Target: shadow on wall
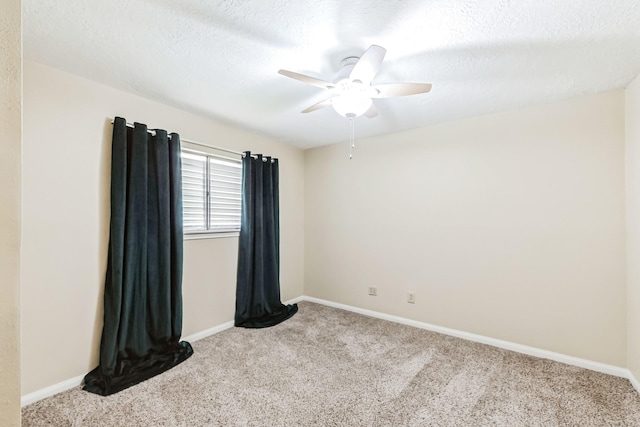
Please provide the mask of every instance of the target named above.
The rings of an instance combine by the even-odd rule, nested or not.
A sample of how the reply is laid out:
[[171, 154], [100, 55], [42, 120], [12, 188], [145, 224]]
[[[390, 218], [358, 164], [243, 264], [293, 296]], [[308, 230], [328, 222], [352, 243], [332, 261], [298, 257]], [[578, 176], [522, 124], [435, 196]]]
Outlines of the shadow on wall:
[[111, 158], [111, 147], [112, 129], [111, 118], [105, 119], [103, 136], [101, 148], [99, 174], [99, 194], [98, 221], [99, 225], [98, 230], [98, 264], [100, 267], [96, 273], [98, 277], [96, 282], [99, 286], [96, 303], [95, 317], [90, 356], [87, 367], [87, 372], [99, 364], [100, 343], [103, 325], [104, 307], [103, 301], [104, 293], [104, 282], [107, 263], [109, 236], [110, 210], [110, 180]]

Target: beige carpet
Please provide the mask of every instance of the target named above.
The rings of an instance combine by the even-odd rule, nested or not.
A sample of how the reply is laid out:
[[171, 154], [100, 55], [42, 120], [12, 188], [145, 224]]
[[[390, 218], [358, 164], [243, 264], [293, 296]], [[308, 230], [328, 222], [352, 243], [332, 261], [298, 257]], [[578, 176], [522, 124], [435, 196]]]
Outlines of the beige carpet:
[[184, 363], [164, 374], [112, 396], [102, 397], [82, 391], [79, 387], [33, 404], [23, 409], [23, 426], [400, 426], [640, 426], [640, 397], [627, 380], [417, 329], [303, 301], [293, 318], [273, 328], [256, 330], [234, 328], [194, 343], [195, 354]]

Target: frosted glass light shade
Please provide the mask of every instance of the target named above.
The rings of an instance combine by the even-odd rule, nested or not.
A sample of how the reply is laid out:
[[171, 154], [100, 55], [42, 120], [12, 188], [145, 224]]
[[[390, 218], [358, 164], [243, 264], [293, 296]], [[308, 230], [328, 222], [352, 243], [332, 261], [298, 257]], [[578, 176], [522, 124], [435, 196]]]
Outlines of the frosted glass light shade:
[[339, 114], [345, 117], [358, 117], [368, 111], [372, 104], [372, 100], [365, 93], [358, 91], [348, 91], [332, 99], [331, 103], [335, 111]]

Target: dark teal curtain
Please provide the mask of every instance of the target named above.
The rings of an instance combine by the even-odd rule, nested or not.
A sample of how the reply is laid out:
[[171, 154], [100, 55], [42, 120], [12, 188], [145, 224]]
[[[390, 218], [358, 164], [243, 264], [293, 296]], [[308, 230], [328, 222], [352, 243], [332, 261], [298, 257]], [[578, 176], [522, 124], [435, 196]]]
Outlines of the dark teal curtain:
[[243, 158], [242, 203], [242, 214], [239, 244], [236, 299], [235, 326], [250, 328], [260, 328], [273, 326], [293, 316], [298, 310], [297, 304], [289, 305], [282, 304], [280, 297], [279, 270], [280, 266], [279, 242], [279, 168], [278, 159], [263, 156], [259, 154], [253, 156], [247, 150]]
[[179, 341], [182, 330], [182, 298], [181, 294], [183, 241], [180, 137], [173, 132], [170, 139], [165, 130], [155, 130], [155, 136], [148, 132], [146, 125], [137, 123], [130, 129], [124, 118], [114, 119], [113, 128], [111, 178], [111, 206], [110, 235], [104, 295], [104, 323], [101, 342], [99, 366], [85, 376], [84, 390], [103, 395], [110, 395], [164, 372], [188, 358], [194, 352], [188, 342]]

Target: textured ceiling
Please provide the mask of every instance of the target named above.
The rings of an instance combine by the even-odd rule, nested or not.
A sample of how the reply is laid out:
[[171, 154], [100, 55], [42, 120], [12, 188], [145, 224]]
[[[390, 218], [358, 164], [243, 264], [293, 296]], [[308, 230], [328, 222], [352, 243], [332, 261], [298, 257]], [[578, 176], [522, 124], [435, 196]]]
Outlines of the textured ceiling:
[[374, 101], [380, 114], [374, 119], [357, 118], [356, 136], [370, 136], [570, 97], [624, 87], [640, 72], [640, 3], [636, 0], [432, 0], [316, 0], [312, 1], [274, 0], [109, 0], [23, 0], [24, 49], [26, 58], [142, 96], [239, 125], [296, 146], [305, 148], [346, 140], [349, 134], [348, 121], [329, 108], [303, 115], [299, 111], [325, 97], [321, 89], [278, 75], [280, 67], [332, 81], [344, 56], [359, 56], [373, 43], [387, 48], [387, 54], [374, 83], [425, 82], [434, 84], [430, 94]]

